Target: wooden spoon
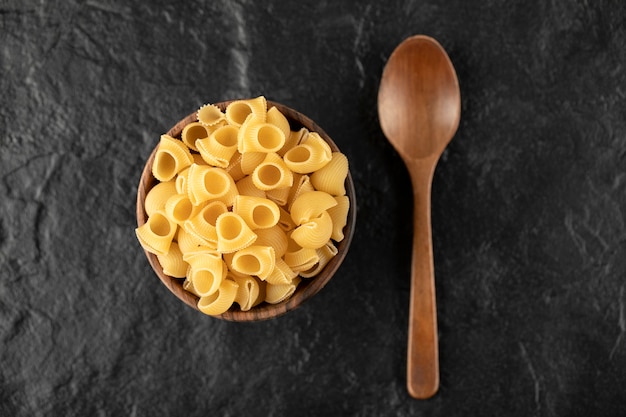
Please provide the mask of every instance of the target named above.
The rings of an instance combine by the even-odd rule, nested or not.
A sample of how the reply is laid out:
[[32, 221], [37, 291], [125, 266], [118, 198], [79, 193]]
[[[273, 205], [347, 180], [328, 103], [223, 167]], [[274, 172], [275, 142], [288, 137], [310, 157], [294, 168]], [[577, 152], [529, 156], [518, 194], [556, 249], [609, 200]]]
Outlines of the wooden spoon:
[[453, 65], [442, 46], [435, 39], [422, 35], [416, 35], [405, 40], [394, 50], [384, 69], [378, 95], [378, 113], [383, 132], [405, 162], [410, 175], [413, 187], [414, 207], [409, 329], [408, 345], [407, 386], [410, 396], [424, 400], [434, 395], [438, 389], [439, 381], [438, 344], [431, 222], [431, 188], [434, 170], [441, 155], [458, 128], [461, 108], [459, 84]]

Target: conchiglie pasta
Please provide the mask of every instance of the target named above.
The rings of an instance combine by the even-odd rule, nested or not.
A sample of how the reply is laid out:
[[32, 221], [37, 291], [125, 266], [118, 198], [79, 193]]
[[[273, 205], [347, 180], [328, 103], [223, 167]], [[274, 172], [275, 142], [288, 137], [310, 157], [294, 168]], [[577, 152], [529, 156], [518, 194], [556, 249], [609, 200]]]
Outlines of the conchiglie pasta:
[[289, 195], [287, 201], [288, 207], [291, 211], [291, 205], [297, 198], [302, 193], [311, 191], [315, 191], [315, 189], [311, 183], [309, 175], [304, 174], [294, 174], [294, 181], [292, 186], [289, 191]]
[[267, 284], [266, 289], [265, 302], [272, 304], [276, 304], [281, 302], [287, 299], [292, 296], [295, 291], [301, 280], [299, 277], [295, 277], [290, 284], [275, 285]]
[[197, 306], [200, 311], [208, 315], [217, 315], [225, 313], [232, 305], [237, 294], [238, 288], [238, 284], [230, 279], [225, 279], [217, 291], [210, 295], [200, 297]]
[[286, 252], [288, 245], [288, 236], [279, 225], [268, 228], [255, 230], [257, 237], [255, 244], [262, 246], [269, 246], [274, 248], [276, 257], [281, 259]]
[[239, 195], [249, 196], [262, 198], [266, 198], [266, 192], [257, 188], [254, 184], [251, 176], [245, 176], [245, 177], [236, 182], [237, 188], [239, 192]]
[[265, 97], [261, 96], [256, 98], [247, 100], [237, 100], [230, 103], [225, 110], [225, 118], [230, 125], [238, 126], [238, 127], [242, 125], [250, 115], [264, 122], [266, 121], [267, 105]]
[[215, 167], [204, 166], [193, 164], [190, 168], [187, 181], [188, 193], [189, 197], [193, 204], [197, 205], [207, 201], [217, 200], [222, 201], [228, 206], [232, 206], [235, 197], [238, 193], [235, 182], [231, 176], [223, 169]]
[[159, 255], [163, 255], [167, 253], [177, 230], [177, 225], [167, 217], [163, 211], [157, 211], [151, 215], [143, 225], [135, 229], [136, 235], [141, 245], [147, 251]]
[[198, 121], [203, 125], [209, 127], [214, 126], [220, 124], [225, 121], [225, 116], [223, 112], [216, 106], [211, 104], [205, 104], [199, 108], [196, 114]]
[[159, 181], [164, 182], [172, 180], [176, 174], [193, 163], [193, 158], [187, 147], [180, 141], [167, 135], [162, 135], [157, 149], [152, 167], [153, 176]]
[[322, 191], [303, 192], [292, 204], [290, 213], [295, 225], [299, 225], [319, 216], [324, 212], [338, 204], [334, 197], [329, 194]]
[[181, 225], [187, 220], [188, 220], [197, 214], [201, 207], [199, 206], [194, 206], [186, 194], [175, 194], [168, 199], [165, 206], [165, 212], [168, 218], [174, 221], [176, 224]]
[[273, 269], [270, 273], [265, 279], [266, 282], [273, 285], [288, 284], [299, 274], [292, 270], [286, 263], [283, 259], [277, 257], [275, 265]]
[[241, 311], [249, 311], [252, 307], [256, 305], [262, 300], [261, 295], [264, 299], [264, 288], [262, 292], [260, 282], [252, 276], [230, 273], [227, 277], [238, 284], [238, 290], [234, 300], [235, 303], [239, 304]]
[[203, 139], [209, 136], [211, 131], [209, 127], [199, 122], [193, 122], [186, 125], [183, 129], [181, 133], [181, 139], [184, 144], [191, 150], [198, 151], [196, 144], [197, 139]]
[[302, 142], [285, 153], [284, 158], [285, 164], [295, 173], [307, 174], [318, 170], [325, 166], [332, 159], [332, 152], [328, 144], [315, 132], [310, 132], [305, 141]]
[[260, 280], [265, 280], [273, 270], [276, 262], [275, 252], [273, 247], [252, 245], [238, 251], [234, 255], [232, 259], [232, 268], [236, 271], [242, 274], [257, 276]]
[[328, 212], [324, 211], [320, 216], [303, 223], [294, 230], [291, 234], [291, 238], [302, 247], [305, 248], [317, 249], [321, 247], [330, 239], [333, 229], [332, 221]]
[[214, 248], [217, 248], [218, 237], [217, 228], [217, 220], [220, 215], [228, 212], [228, 209], [224, 203], [220, 201], [214, 201], [201, 208], [200, 211], [195, 216], [183, 223], [183, 227], [185, 231], [193, 236], [196, 240], [201, 241], [203, 246]]
[[238, 127], [227, 125], [217, 128], [208, 138], [196, 140], [196, 146], [203, 160], [209, 165], [224, 168], [228, 167], [233, 156], [237, 151], [237, 143]]
[[327, 210], [332, 220], [333, 226], [333, 230], [331, 238], [337, 242], [341, 242], [344, 238], [343, 230], [347, 223], [347, 218], [349, 210], [350, 204], [350, 199], [346, 196], [338, 196], [334, 198], [338, 203], [336, 206], [332, 207]]
[[144, 208], [148, 216], [159, 210], [164, 210], [166, 203], [171, 196], [177, 194], [176, 182], [172, 180], [173, 181], [161, 182], [157, 184], [147, 193], [144, 204]]
[[319, 262], [319, 256], [315, 249], [305, 248], [301, 247], [291, 239], [289, 239], [289, 246], [283, 258], [285, 262], [292, 270], [297, 272], [309, 270], [316, 264]]
[[[222, 253], [229, 253], [241, 250], [253, 244], [257, 237], [255, 233], [251, 230], [242, 217], [235, 213], [231, 212], [227, 212], [220, 215], [216, 220], [217, 246], [218, 251]], [[239, 272], [245, 273], [243, 270]]]
[[279, 205], [283, 206], [287, 203], [291, 187], [285, 187], [281, 188], [277, 188], [270, 190], [266, 191], [266, 197], [274, 202]]
[[183, 258], [183, 254], [176, 242], [172, 242], [167, 252], [156, 256], [165, 274], [177, 278], [183, 278], [186, 276], [188, 265]]
[[244, 175], [248, 175], [252, 174], [259, 164], [261, 164], [265, 159], [267, 154], [262, 152], [247, 152], [242, 154], [240, 164], [241, 170]]
[[226, 276], [227, 271], [224, 262], [219, 254], [212, 255], [208, 254], [197, 254], [187, 259], [190, 266], [188, 276], [198, 296], [207, 296], [216, 292], [219, 288]]
[[326, 192], [334, 196], [344, 195], [346, 194], [345, 181], [349, 170], [347, 157], [340, 152], [333, 152], [331, 161], [322, 168], [311, 174], [311, 182], [315, 189]]
[[271, 107], [267, 112], [266, 117], [266, 121], [271, 124], [277, 127], [282, 131], [284, 139], [283, 146], [281, 146], [281, 150], [286, 142], [290, 138], [291, 132], [289, 123], [287, 119], [281, 111], [276, 107]]
[[253, 183], [256, 187], [265, 191], [280, 188], [291, 187], [293, 183], [293, 174], [277, 153], [268, 153], [261, 164], [258, 165], [254, 170], [252, 174]]
[[252, 230], [268, 228], [276, 225], [280, 217], [280, 213], [278, 205], [272, 201], [265, 198], [254, 197], [250, 196], [238, 195], [235, 199], [233, 207], [233, 212], [241, 216], [246, 223]]
[[240, 153], [253, 152], [261, 152], [266, 153], [271, 152], [275, 152], [282, 148], [285, 142], [285, 136], [282, 130], [278, 127], [270, 123], [265, 123], [253, 118], [243, 124], [239, 130], [238, 139], [238, 149]]
[[291, 149], [299, 144], [302, 140], [308, 136], [309, 130], [303, 127], [299, 130], [290, 132], [289, 136], [286, 136], [286, 140], [284, 146], [277, 153], [282, 157], [284, 157], [285, 153]]
[[229, 162], [229, 165], [224, 170], [232, 177], [234, 181], [238, 181], [243, 178], [247, 175], [243, 172], [241, 163], [242, 159], [242, 156], [237, 150]]
[[333, 257], [337, 255], [338, 251], [337, 249], [331, 241], [329, 241], [322, 247], [317, 249], [316, 252], [320, 260], [310, 269], [305, 271], [301, 271], [299, 275], [305, 278], [311, 278], [315, 276], [321, 272], [324, 267], [328, 264]]

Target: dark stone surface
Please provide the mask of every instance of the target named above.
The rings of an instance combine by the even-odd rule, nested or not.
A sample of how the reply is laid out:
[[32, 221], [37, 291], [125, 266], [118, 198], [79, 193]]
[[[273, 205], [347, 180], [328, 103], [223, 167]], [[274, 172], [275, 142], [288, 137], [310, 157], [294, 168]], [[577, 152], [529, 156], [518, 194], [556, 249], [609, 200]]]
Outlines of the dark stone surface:
[[[626, 409], [626, 96], [626, 4], [622, 2], [464, 1], [335, 1], [129, 2], [118, 0], [55, 1], [3, 0], [0, 9], [0, 416], [96, 415], [391, 416], [623, 416]], [[338, 275], [313, 300], [282, 318], [255, 324], [228, 323], [207, 317], [183, 305], [155, 278], [133, 234], [136, 188], [143, 163], [162, 132], [203, 103], [261, 94], [297, 109], [317, 121], [349, 157], [358, 195], [358, 224], [353, 245]], [[434, 36], [444, 45], [456, 67], [462, 90], [463, 113], [460, 129], [437, 168], [433, 188], [433, 226], [440, 334], [441, 389], [432, 400], [416, 402], [405, 391], [405, 368], [411, 202], [408, 174], [377, 126], [376, 95], [382, 69], [395, 45], [417, 32]]]

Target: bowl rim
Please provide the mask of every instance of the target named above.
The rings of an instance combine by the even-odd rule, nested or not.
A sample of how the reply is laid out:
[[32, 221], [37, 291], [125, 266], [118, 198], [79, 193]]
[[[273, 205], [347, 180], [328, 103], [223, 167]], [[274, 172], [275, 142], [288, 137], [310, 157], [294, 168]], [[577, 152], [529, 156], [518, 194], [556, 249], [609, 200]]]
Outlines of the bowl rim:
[[[346, 180], [346, 194], [350, 200], [350, 205], [344, 230], [344, 239], [336, 244], [338, 252], [322, 270], [319, 274], [311, 278], [303, 278], [302, 282], [291, 297], [277, 304], [262, 303], [246, 311], [239, 310], [234, 306], [224, 313], [213, 317], [229, 321], [247, 322], [252, 321], [259, 321], [278, 317], [301, 306], [305, 302], [319, 292], [330, 280], [335, 274], [345, 259], [353, 238], [356, 224], [356, 196], [353, 179], [349, 168]], [[145, 254], [153, 270], [163, 284], [178, 298], [191, 308], [199, 311], [197, 305], [198, 297], [182, 288], [183, 278], [176, 278], [169, 276], [164, 273], [156, 255], [143, 249]], [[317, 132], [329, 145], [333, 151], [340, 151], [338, 147], [326, 132], [311, 119], [303, 114], [283, 104], [273, 101], [267, 100], [267, 108], [275, 107], [286, 116], [293, 131], [305, 126], [310, 131]], [[136, 209], [137, 226], [145, 224], [147, 217], [144, 208], [145, 199], [148, 191], [159, 182], [152, 174], [152, 167], [158, 146], [158, 142], [154, 147], [143, 168], [137, 190]], [[178, 139], [185, 125], [197, 121], [197, 112], [193, 112], [182, 119], [165, 133]], [[248, 99], [244, 98], [212, 103], [224, 112], [229, 103], [235, 101]]]

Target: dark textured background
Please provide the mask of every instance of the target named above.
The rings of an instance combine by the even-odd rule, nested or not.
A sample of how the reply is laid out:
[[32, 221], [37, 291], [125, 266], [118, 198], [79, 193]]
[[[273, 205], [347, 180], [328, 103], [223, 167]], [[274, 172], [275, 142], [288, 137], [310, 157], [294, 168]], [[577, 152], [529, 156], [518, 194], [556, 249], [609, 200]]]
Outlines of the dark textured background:
[[[141, 1], [106, 0], [66, 1], [0, 0], [0, 416], [176, 415], [307, 416], [626, 416], [626, 75], [626, 3], [619, 1], [302, 1]], [[183, 305], [156, 279], [134, 235], [136, 190], [142, 166], [163, 131], [204, 103], [261, 94], [297, 109], [316, 120], [349, 157], [358, 195], [358, 223], [352, 248], [338, 274], [311, 302], [281, 318], [256, 324], [229, 323], [207, 317]], [[408, 174], [377, 124], [376, 97], [382, 69], [395, 45], [417, 32], [431, 35], [443, 43], [456, 67], [462, 91], [461, 127], [436, 169], [433, 190], [433, 226], [440, 334], [441, 389], [432, 400], [416, 402], [405, 391], [405, 368], [411, 202]]]

